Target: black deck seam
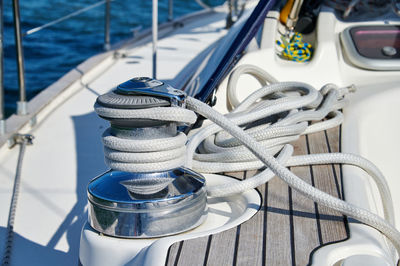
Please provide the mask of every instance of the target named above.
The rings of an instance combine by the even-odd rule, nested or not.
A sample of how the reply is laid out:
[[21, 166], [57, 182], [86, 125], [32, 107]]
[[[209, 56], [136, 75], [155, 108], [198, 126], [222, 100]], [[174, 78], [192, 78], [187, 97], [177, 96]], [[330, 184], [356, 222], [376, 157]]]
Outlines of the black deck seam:
[[262, 253], [262, 266], [266, 266], [266, 256], [267, 252], [266, 248], [267, 240], [267, 217], [268, 199], [268, 182], [263, 186], [265, 186], [264, 197], [264, 205], [262, 209], [263, 209], [263, 234]]
[[[343, 183], [343, 164], [339, 164], [340, 175], [341, 183], [341, 190], [342, 200], [345, 200], [344, 186]], [[350, 237], [350, 232], [348, 218], [345, 214], [344, 216], [345, 230], [346, 230], [347, 238], [348, 240]], [[341, 154], [342, 150], [342, 125], [340, 125], [339, 128], [339, 134], [338, 138], [339, 144], [339, 151]]]
[[294, 226], [293, 209], [292, 190], [288, 185], [288, 190], [289, 208], [289, 215], [290, 233], [290, 243], [291, 249], [292, 265], [294, 266], [296, 265], [295, 250], [295, 243]]
[[175, 260], [174, 265], [175, 266], [179, 265], [178, 264], [182, 249], [183, 245], [183, 242], [185, 241], [180, 241], [179, 246]]
[[234, 266], [238, 265], [237, 264], [238, 249], [240, 237], [241, 225], [238, 225], [237, 228], [235, 241], [234, 250], [234, 256], [232, 265]]
[[203, 266], [206, 266], [208, 262], [209, 254], [212, 240], [212, 236], [214, 235], [210, 235], [208, 238], [206, 250], [204, 259]]
[[[340, 176], [338, 178], [337, 173], [333, 163], [332, 166], [332, 170], [335, 178], [335, 182], [337, 190], [338, 196], [340, 199], [344, 200], [343, 180], [342, 165], [343, 164], [339, 164], [339, 172]], [[343, 215], [341, 216], [343, 217], [342, 222], [344, 223], [346, 234], [346, 238], [349, 238], [350, 234], [350, 230], [349, 228], [347, 216]], [[338, 140], [339, 144], [339, 151], [337, 152], [341, 152], [341, 126], [338, 128], [339, 132]], [[331, 153], [331, 147], [330, 147], [328, 135], [326, 129], [325, 131], [325, 135], [329, 153]], [[340, 177], [341, 182], [340, 186], [339, 184], [339, 179]]]
[[[314, 204], [316, 219], [317, 227], [319, 242], [321, 246], [323, 243], [321, 225], [320, 220], [320, 216], [319, 212], [318, 205], [315, 201]], [[310, 169], [311, 181], [312, 186], [315, 187], [315, 183], [314, 176], [313, 168], [310, 164], [309, 169]], [[306, 141], [307, 153], [310, 154], [310, 147], [308, 135], [305, 135]]]
[[248, 173], [248, 171], [245, 171], [243, 175], [243, 180], [247, 179]]
[[[237, 228], [235, 241], [234, 250], [234, 254], [233, 263], [232, 263], [234, 266], [237, 265], [237, 258], [238, 254], [239, 246], [240, 237], [241, 225], [238, 225]], [[243, 176], [243, 180], [245, 180], [247, 178], [248, 172], [249, 171], [244, 171]]]
[[[341, 200], [342, 197], [342, 194], [341, 194], [339, 182], [336, 171], [334, 164], [331, 164], [331, 166], [334, 177], [336, 189], [338, 196]], [[330, 153], [332, 153], [332, 150], [329, 141], [327, 130], [324, 130], [324, 133], [327, 145], [328, 151]]]
[[[342, 199], [345, 200], [344, 188], [343, 183], [343, 170], [342, 168], [343, 164], [339, 164], [341, 184], [341, 191]], [[339, 134], [338, 138], [339, 144], [339, 153], [343, 152], [342, 151], [342, 125], [340, 125], [339, 128]]]
[[171, 249], [172, 246], [170, 246], [168, 250], [167, 255], [165, 262], [165, 266], [169, 265], [168, 264], [169, 259], [170, 255]]

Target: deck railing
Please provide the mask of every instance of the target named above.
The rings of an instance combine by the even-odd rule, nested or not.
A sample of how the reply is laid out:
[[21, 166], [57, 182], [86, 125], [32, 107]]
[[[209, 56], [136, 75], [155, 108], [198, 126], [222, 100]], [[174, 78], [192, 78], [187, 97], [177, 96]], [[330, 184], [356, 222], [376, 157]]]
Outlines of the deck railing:
[[[105, 5], [104, 20], [104, 48], [106, 51], [111, 49], [110, 36], [111, 4], [111, 2], [116, 0], [102, 0], [73, 12], [67, 15], [39, 26], [31, 29], [23, 33], [21, 32], [20, 13], [19, 0], [13, 0], [13, 8], [16, 48], [18, 72], [19, 96], [19, 101], [17, 101], [17, 115], [27, 115], [27, 102], [25, 82], [24, 57], [23, 52], [23, 37], [30, 35], [74, 17], [101, 5]], [[5, 124], [4, 91], [4, 79], [3, 30], [3, 15], [4, 9], [3, 0], [0, 0], [0, 135], [4, 135], [6, 132]], [[156, 76], [156, 67], [155, 63], [156, 59], [156, 45], [158, 20], [157, 17], [157, 0], [153, 0], [153, 44], [154, 42], [153, 60], [154, 64], [153, 69], [153, 75]], [[168, 0], [168, 20], [173, 21], [173, 0]]]
[[20, 21], [19, 0], [14, 0], [13, 3], [14, 22], [16, 50], [17, 56], [18, 78], [19, 90], [20, 100], [17, 104], [17, 115], [27, 115], [26, 100], [25, 75], [24, 64], [24, 60], [22, 42], [22, 38]]

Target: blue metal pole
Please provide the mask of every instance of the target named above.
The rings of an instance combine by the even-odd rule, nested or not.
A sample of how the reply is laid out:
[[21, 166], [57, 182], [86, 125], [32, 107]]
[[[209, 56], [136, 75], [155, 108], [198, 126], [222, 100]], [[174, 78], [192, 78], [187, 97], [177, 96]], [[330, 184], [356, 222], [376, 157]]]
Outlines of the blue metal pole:
[[172, 21], [173, 19], [173, 0], [168, 0], [168, 21]]
[[105, 9], [105, 24], [104, 49], [108, 51], [111, 47], [110, 42], [110, 12], [111, 4], [110, 6], [111, 1], [110, 0], [106, 0]]
[[154, 79], [156, 79], [157, 73], [157, 50], [158, 30], [158, 0], [153, 0], [152, 5], [153, 3], [152, 12], [152, 40], [153, 44], [152, 55], [152, 63], [153, 61], [152, 68], [152, 75]]

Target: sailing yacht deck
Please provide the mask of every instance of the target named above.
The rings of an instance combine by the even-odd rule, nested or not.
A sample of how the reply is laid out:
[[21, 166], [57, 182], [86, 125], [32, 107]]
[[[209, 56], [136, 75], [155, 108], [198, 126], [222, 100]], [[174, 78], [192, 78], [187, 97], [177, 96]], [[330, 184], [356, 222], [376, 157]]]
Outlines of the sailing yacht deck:
[[[97, 96], [110, 90], [118, 84], [136, 76], [150, 76], [152, 48], [150, 43], [146, 42], [141, 46], [129, 45], [113, 54], [109, 54], [90, 72], [78, 67], [73, 70], [76, 80], [69, 80], [65, 91], [60, 94], [37, 115], [24, 119], [36, 125], [32, 128], [28, 125], [22, 131], [35, 135], [34, 145], [27, 148], [22, 171], [21, 189], [14, 229], [15, 233], [11, 262], [16, 265], [72, 265], [77, 263], [79, 256], [79, 238], [83, 224], [87, 221], [87, 202], [86, 187], [90, 179], [106, 170], [100, 137], [107, 125], [92, 110]], [[347, 221], [347, 217], [315, 203], [290, 188], [279, 179], [275, 178], [266, 184], [257, 188], [263, 201], [261, 208], [250, 220], [231, 229], [209, 236], [186, 240], [165, 245], [165, 252], [158, 257], [168, 265], [304, 265], [311, 262], [319, 247], [349, 239], [360, 234], [376, 246], [380, 245], [374, 236], [380, 233], [370, 228], [374, 235], [359, 229], [367, 226]], [[340, 49], [338, 35], [348, 24], [337, 21], [332, 13], [326, 12], [319, 16], [318, 45], [313, 60], [304, 64], [282, 61], [275, 53], [275, 35], [278, 23], [276, 14], [269, 14], [264, 25], [264, 37], [258, 50], [246, 53], [238, 64], [256, 64], [269, 72], [280, 81], [299, 80], [309, 83], [318, 88], [330, 81], [343, 87], [356, 82], [363, 91], [365, 83], [372, 83], [373, 91], [389, 83], [398, 84], [399, 74], [393, 71], [375, 72], [356, 68], [345, 61]], [[159, 41], [158, 66], [158, 78], [179, 88], [196, 69], [201, 61], [195, 59], [204, 57], [225, 34], [225, 12], [216, 12], [199, 19], [188, 21], [183, 28], [175, 28]], [[351, 199], [348, 193], [358, 189], [344, 184], [348, 179], [342, 180], [342, 167], [338, 165], [292, 167], [292, 171], [310, 184], [336, 197]], [[307, 154], [337, 152], [346, 149], [346, 131], [351, 123], [355, 128], [357, 117], [345, 121], [342, 138], [341, 127], [304, 136], [294, 143], [296, 154]], [[18, 153], [16, 148], [10, 150], [3, 145], [0, 154], [0, 240], [5, 239], [8, 214]], [[226, 79], [217, 92], [218, 103], [215, 109], [226, 113]], [[252, 177], [256, 172], [223, 173], [241, 179]], [[246, 82], [238, 95], [243, 99], [251, 90]], [[359, 151], [350, 149], [359, 135], [351, 139], [347, 138], [347, 149], [355, 153]], [[133, 265], [135, 254], [128, 254], [128, 265]], [[0, 241], [0, 250], [4, 249], [5, 241]], [[347, 117], [353, 116], [358, 110], [353, 110]], [[116, 242], [130, 241], [113, 238]], [[344, 177], [349, 176], [343, 167]], [[364, 107], [372, 110], [367, 102]], [[359, 128], [351, 129], [355, 134]], [[355, 198], [361, 194], [353, 193]], [[96, 237], [102, 236], [95, 231]]]
[[[347, 228], [347, 218], [336, 212], [317, 204], [290, 188], [277, 177], [266, 184], [257, 188], [262, 198], [262, 206], [259, 212], [248, 221], [232, 229], [210, 236], [178, 242], [171, 246], [166, 261], [166, 265], [286, 265], [305, 265], [309, 263], [313, 252], [319, 247], [347, 239], [349, 235]], [[341, 179], [341, 165], [325, 165], [323, 166], [315, 166], [293, 167], [292, 171], [304, 180], [318, 188], [336, 197], [343, 198], [343, 189]], [[340, 152], [340, 128], [337, 127], [326, 131], [303, 136], [294, 143], [296, 155], [315, 153]], [[254, 175], [254, 171], [249, 172], [223, 173], [243, 180]]]

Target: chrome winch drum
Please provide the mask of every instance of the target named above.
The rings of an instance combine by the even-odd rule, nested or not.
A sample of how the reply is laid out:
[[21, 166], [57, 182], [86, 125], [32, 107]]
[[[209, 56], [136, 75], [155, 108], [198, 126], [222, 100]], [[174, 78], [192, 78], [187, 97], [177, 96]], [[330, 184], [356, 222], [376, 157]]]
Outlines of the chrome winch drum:
[[[100, 233], [111, 236], [126, 238], [152, 238], [175, 234], [195, 228], [203, 222], [207, 215], [207, 199], [204, 176], [183, 167], [178, 167], [170, 170], [149, 172], [128, 172], [112, 169], [93, 179], [88, 185], [89, 217], [89, 224]], [[133, 79], [121, 84], [114, 90], [98, 97], [96, 104], [102, 108], [108, 108], [112, 110], [141, 109], [174, 106], [184, 108], [186, 94], [169, 86], [158, 80], [143, 77]], [[111, 126], [108, 130], [115, 138], [141, 140], [150, 140], [159, 138], [164, 135], [175, 136], [179, 125], [173, 121], [163, 121], [152, 119], [121, 117], [116, 118], [110, 115], [100, 115], [100, 117], [109, 121]]]
[[165, 188], [154, 194], [146, 195], [135, 193], [133, 189], [128, 186], [135, 182], [131, 180], [141, 180], [140, 175], [150, 175], [147, 173], [134, 173], [115, 171], [109, 171], [91, 181], [88, 188], [89, 210], [89, 223], [96, 230], [106, 235], [128, 238], [142, 238], [157, 237], [174, 234], [189, 230], [198, 226], [204, 221], [207, 213], [205, 182], [204, 178], [200, 175], [188, 169], [182, 168], [178, 168], [167, 172], [155, 173], [152, 175], [163, 176], [167, 179], [173, 180]]

